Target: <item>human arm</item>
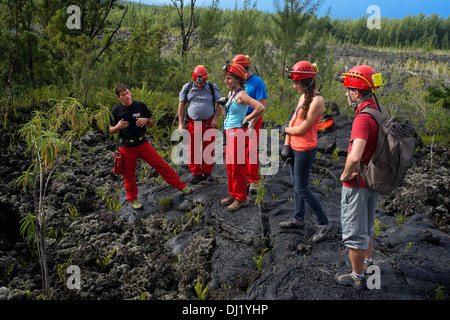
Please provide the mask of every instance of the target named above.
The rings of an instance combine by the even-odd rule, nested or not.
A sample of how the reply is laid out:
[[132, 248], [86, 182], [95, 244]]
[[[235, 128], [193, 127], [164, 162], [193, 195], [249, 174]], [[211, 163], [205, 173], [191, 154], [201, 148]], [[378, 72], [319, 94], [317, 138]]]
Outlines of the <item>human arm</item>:
[[254, 109], [253, 112], [246, 116], [245, 119], [250, 122], [253, 120], [259, 119], [259, 118], [265, 109], [265, 107], [261, 102], [256, 100], [252, 98], [245, 92], [240, 92], [242, 93], [238, 96], [237, 101], [239, 104], [246, 105], [251, 107]]
[[115, 125], [110, 125], [109, 132], [114, 135], [115, 134], [119, 132], [120, 130], [125, 128], [129, 126], [129, 123], [126, 121], [122, 119]]
[[178, 111], [178, 118], [179, 122], [178, 129], [181, 130], [185, 129], [184, 121], [185, 115], [185, 107], [186, 103], [185, 101], [181, 101], [179, 102]]
[[343, 172], [340, 178], [341, 181], [347, 181], [355, 178], [358, 174], [356, 171], [360, 169], [360, 163], [365, 147], [367, 143], [364, 139], [358, 138], [353, 140], [351, 150], [347, 157], [345, 167]]
[[222, 112], [222, 108], [220, 103], [218, 102], [216, 103], [217, 105], [215, 109], [215, 112], [211, 121], [210, 128], [217, 128], [217, 122], [218, 118]]

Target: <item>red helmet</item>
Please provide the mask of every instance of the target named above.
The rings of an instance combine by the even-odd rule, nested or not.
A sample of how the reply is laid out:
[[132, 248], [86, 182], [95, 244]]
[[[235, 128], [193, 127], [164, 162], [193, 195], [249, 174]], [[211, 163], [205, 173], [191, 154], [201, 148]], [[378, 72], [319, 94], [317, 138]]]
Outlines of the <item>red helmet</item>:
[[240, 55], [236, 55], [232, 60], [233, 63], [238, 64], [244, 67], [245, 67], [251, 64], [251, 60], [249, 56], [248, 55], [238, 54]]
[[246, 76], [246, 72], [244, 68], [239, 64], [227, 62], [226, 64], [225, 62], [223, 69], [234, 74], [239, 76], [243, 80], [245, 80]]
[[370, 66], [366, 65], [360, 65], [351, 69], [346, 73], [343, 74], [342, 77], [344, 87], [365, 90], [371, 90], [378, 89], [382, 84], [382, 79], [381, 74], [377, 74], [374, 68]]
[[194, 81], [197, 81], [198, 77], [201, 77], [205, 82], [208, 78], [208, 73], [206, 68], [202, 65], [197, 65], [199, 66], [195, 67], [193, 72], [192, 77]]
[[318, 73], [318, 69], [316, 64], [311, 64], [310, 62], [306, 61], [302, 61], [298, 62], [291, 68], [288, 67], [286, 70], [287, 77], [290, 79], [295, 80], [301, 80], [315, 77]]

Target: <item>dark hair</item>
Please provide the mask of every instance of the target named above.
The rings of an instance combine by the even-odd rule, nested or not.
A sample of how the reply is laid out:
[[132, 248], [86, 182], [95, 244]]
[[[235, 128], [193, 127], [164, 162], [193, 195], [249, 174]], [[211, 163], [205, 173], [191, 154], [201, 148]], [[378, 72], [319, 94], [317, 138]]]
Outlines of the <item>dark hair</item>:
[[367, 90], [357, 89], [355, 90], [359, 91], [360, 95], [363, 97], [365, 97], [370, 94], [371, 96], [372, 92], [371, 90]]
[[115, 91], [115, 95], [119, 97], [121, 92], [126, 90], [130, 90], [130, 89], [127, 84], [123, 83], [120, 83], [116, 86]]
[[244, 80], [240, 76], [228, 71], [224, 70], [223, 75], [223, 77], [229, 76], [229, 75], [234, 77], [237, 81], [238, 80], [240, 86], [243, 87], [244, 87]]
[[305, 96], [304, 102], [302, 108], [301, 118], [306, 121], [308, 110], [309, 112], [309, 107], [312, 101], [313, 97], [313, 93], [316, 87], [316, 85], [315, 78], [306, 78], [308, 79], [298, 80], [303, 88], [305, 89], [306, 87], [305, 94], [304, 92]]

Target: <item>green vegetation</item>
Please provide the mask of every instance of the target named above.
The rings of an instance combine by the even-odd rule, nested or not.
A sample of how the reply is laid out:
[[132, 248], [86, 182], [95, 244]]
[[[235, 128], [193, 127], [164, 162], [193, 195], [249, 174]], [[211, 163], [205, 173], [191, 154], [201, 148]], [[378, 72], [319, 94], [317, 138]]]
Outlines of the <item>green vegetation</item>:
[[[217, 84], [223, 94], [227, 91], [222, 78], [222, 63], [239, 52], [249, 54], [267, 85], [268, 95], [265, 117], [267, 127], [285, 122], [299, 99], [290, 82], [283, 78], [283, 68], [300, 60], [310, 60], [317, 63], [324, 83], [322, 91], [327, 102], [336, 102], [344, 114], [349, 113], [341, 85], [334, 80], [344, 71], [348, 61], [333, 58], [335, 45], [355, 45], [390, 51], [404, 50], [433, 51], [438, 54], [449, 49], [449, 16], [445, 19], [437, 14], [408, 16], [401, 19], [382, 18], [380, 30], [367, 28], [367, 16], [356, 19], [334, 19], [316, 16], [318, 1], [280, 0], [274, 14], [255, 10], [255, 1], [245, 0], [242, 8], [222, 10], [218, 8], [219, 0], [215, 0], [210, 7], [191, 7], [186, 0], [182, 12], [173, 6], [151, 6], [113, 0], [103, 1], [26, 0], [0, 2], [0, 67], [0, 132], [9, 133], [4, 141], [11, 148], [21, 141], [13, 133], [31, 111], [44, 112], [61, 104], [70, 106], [62, 115], [71, 123], [76, 119], [79, 128], [74, 128], [78, 135], [93, 129], [108, 132], [109, 112], [118, 102], [112, 90], [119, 81], [126, 81], [132, 88], [134, 99], [145, 102], [153, 111], [155, 123], [152, 133], [155, 142], [167, 141], [176, 124], [176, 113], [179, 91], [184, 83], [190, 80], [192, 69], [199, 64], [207, 65], [210, 75], [209, 80]], [[435, 121], [448, 118], [450, 72], [448, 64], [436, 62], [418, 63], [412, 54], [394, 64], [375, 66], [384, 75], [386, 85], [400, 85], [405, 88], [386, 95], [381, 88], [380, 102], [388, 107], [391, 112], [408, 117], [432, 143], [447, 143], [450, 121]], [[84, 13], [81, 18], [81, 29], [69, 29], [66, 24], [70, 16], [66, 11], [68, 4], [78, 5]], [[403, 74], [420, 72], [421, 76], [408, 79]], [[163, 148], [159, 150], [166, 159], [169, 151]], [[183, 17], [185, 31], [181, 28], [180, 13]]]
[[263, 256], [266, 251], [270, 249], [269, 248], [265, 248], [261, 253], [259, 256], [257, 256], [253, 257], [253, 259], [256, 263], [258, 271], [261, 272], [262, 270]]
[[[336, 19], [315, 16], [319, 1], [279, 0], [275, 14], [254, 10], [255, 1], [246, 0], [242, 9], [222, 10], [218, 8], [219, 0], [214, 0], [212, 6], [191, 8], [185, 0], [185, 10], [179, 11], [173, 6], [151, 6], [112, 0], [105, 1], [87, 0], [2, 0], [0, 4], [0, 145], [6, 150], [12, 150], [19, 144], [26, 146], [30, 164], [17, 180], [18, 187], [34, 199], [34, 212], [24, 215], [20, 231], [41, 263], [42, 279], [46, 298], [50, 299], [45, 251], [47, 212], [47, 188], [63, 163], [78, 154], [71, 144], [88, 130], [108, 132], [110, 110], [119, 103], [112, 90], [118, 82], [126, 82], [131, 86], [134, 99], [145, 102], [152, 111], [155, 123], [151, 130], [152, 142], [158, 146], [158, 152], [166, 159], [170, 153], [170, 134], [177, 126], [176, 112], [179, 92], [183, 84], [190, 81], [193, 68], [200, 63], [208, 68], [210, 81], [216, 83], [224, 95], [227, 90], [223, 82], [222, 67], [224, 61], [239, 53], [249, 54], [267, 86], [268, 95], [264, 117], [266, 127], [285, 123], [298, 101], [298, 94], [292, 88], [292, 82], [283, 77], [283, 68], [300, 60], [317, 62], [323, 82], [322, 92], [326, 102], [336, 102], [342, 114], [351, 115], [342, 85], [334, 80], [352, 63], [375, 63], [374, 67], [383, 74], [385, 85], [378, 91], [380, 103], [386, 106], [392, 115], [409, 120], [428, 145], [449, 144], [450, 71], [448, 62], [432, 61], [433, 57], [448, 56], [450, 27], [450, 16], [444, 19], [437, 14], [408, 16], [401, 19], [382, 18], [380, 30], [367, 28], [367, 16], [356, 19]], [[351, 53], [336, 56], [337, 50], [377, 49], [379, 53], [396, 53], [394, 61], [377, 60], [369, 54], [354, 58]], [[80, 29], [69, 29], [65, 23], [70, 16], [66, 10], [69, 5], [78, 5], [82, 10]], [[96, 190], [110, 210], [117, 211], [121, 206], [116, 194], [105, 196], [105, 187]], [[265, 190], [263, 182], [257, 190], [257, 205], [264, 203]], [[190, 23], [192, 28], [183, 33], [180, 22], [180, 13]], [[104, 268], [112, 255], [99, 256], [99, 267]], [[77, 208], [73, 205], [66, 208], [74, 219], [78, 216]], [[198, 210], [187, 215], [196, 224], [199, 219]], [[183, 220], [171, 230], [175, 236], [185, 224]], [[418, 60], [417, 54], [429, 51], [431, 58]], [[396, 219], [400, 229], [405, 219], [400, 212]], [[170, 205], [161, 199], [163, 208]], [[336, 148], [334, 158], [339, 159]], [[262, 255], [254, 261], [261, 261]]]
[[98, 255], [99, 258], [96, 261], [96, 263], [99, 267], [101, 272], [103, 272], [107, 269], [109, 261], [113, 257], [116, 252], [116, 249], [115, 249], [109, 254], [108, 254], [106, 249], [105, 248], [105, 253], [102, 257], [102, 255]]
[[209, 283], [204, 289], [204, 280], [203, 278], [200, 282], [200, 277], [198, 274], [197, 281], [195, 288], [196, 293], [199, 299], [204, 300], [206, 299], [206, 293], [208, 289], [209, 285]]

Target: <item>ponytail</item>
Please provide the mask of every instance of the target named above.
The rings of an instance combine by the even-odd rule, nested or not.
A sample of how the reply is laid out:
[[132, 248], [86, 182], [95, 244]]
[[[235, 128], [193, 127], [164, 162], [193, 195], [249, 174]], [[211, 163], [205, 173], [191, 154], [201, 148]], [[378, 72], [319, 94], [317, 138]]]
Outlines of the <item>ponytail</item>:
[[302, 108], [302, 112], [300, 116], [303, 120], [306, 120], [308, 111], [309, 111], [309, 107], [313, 99], [313, 93], [316, 87], [315, 78], [306, 78], [308, 79], [299, 80], [305, 92], [304, 95], [304, 102]]

